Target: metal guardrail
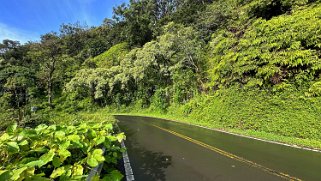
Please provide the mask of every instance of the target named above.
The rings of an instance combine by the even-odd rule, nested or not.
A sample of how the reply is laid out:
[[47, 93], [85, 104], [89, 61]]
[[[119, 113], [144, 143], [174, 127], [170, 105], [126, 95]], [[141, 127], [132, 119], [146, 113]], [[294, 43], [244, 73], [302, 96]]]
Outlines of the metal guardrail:
[[[123, 157], [124, 164], [126, 179], [126, 181], [134, 181], [135, 179], [134, 180], [134, 175], [131, 167], [130, 162], [127, 151], [125, 151], [125, 153], [124, 151], [122, 155]], [[124, 141], [121, 142], [121, 147], [125, 149], [126, 149], [126, 147]]]

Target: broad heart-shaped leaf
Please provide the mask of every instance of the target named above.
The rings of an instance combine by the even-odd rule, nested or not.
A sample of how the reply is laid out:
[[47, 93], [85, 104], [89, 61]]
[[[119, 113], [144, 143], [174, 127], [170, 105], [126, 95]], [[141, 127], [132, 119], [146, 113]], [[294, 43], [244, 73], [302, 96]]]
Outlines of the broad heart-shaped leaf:
[[97, 160], [91, 156], [90, 155], [87, 159], [87, 164], [91, 167], [95, 167], [99, 165], [97, 164], [99, 164]]
[[32, 161], [26, 164], [25, 166], [30, 167], [35, 167], [36, 166], [40, 167], [45, 164], [44, 163], [42, 160], [35, 160], [37, 161]]
[[50, 178], [56, 178], [62, 175], [66, 172], [65, 167], [60, 167], [56, 169], [55, 169], [50, 176]]
[[94, 167], [98, 166], [99, 162], [103, 162], [105, 159], [103, 155], [103, 150], [99, 149], [95, 149], [91, 154], [90, 152], [87, 158], [87, 164], [92, 167]]
[[106, 160], [105, 159], [103, 155], [103, 150], [101, 149], [95, 149], [92, 154], [92, 157], [96, 159], [98, 162], [102, 162]]
[[56, 168], [60, 166], [62, 162], [61, 161], [57, 156], [54, 156], [52, 162], [54, 167], [56, 167]]
[[[72, 173], [72, 169], [71, 165], [65, 165], [64, 168], [65, 166], [66, 174], [65, 172], [64, 176], [69, 177], [70, 177]], [[68, 181], [70, 180], [69, 178]]]
[[95, 138], [94, 139], [95, 145], [98, 145], [104, 142], [105, 141], [105, 137], [103, 136], [99, 136]]
[[39, 165], [40, 168], [42, 166], [53, 160], [53, 158], [55, 154], [54, 150], [50, 150], [49, 152], [41, 156], [40, 159], [41, 160], [43, 161], [43, 164]]
[[13, 124], [8, 127], [7, 126], [6, 132], [10, 135], [11, 135], [16, 131], [17, 127], [17, 123], [15, 123]]
[[83, 144], [78, 141], [72, 141], [72, 145], [77, 148], [82, 148], [85, 146]]
[[88, 138], [91, 139], [92, 139], [96, 138], [97, 134], [96, 131], [95, 131], [91, 129], [89, 129], [87, 133], [88, 134]]
[[9, 138], [10, 140], [10, 138], [9, 134], [5, 133], [1, 135], [0, 139], [0, 143], [4, 141], [7, 141]]
[[20, 177], [21, 173], [25, 171], [28, 167], [24, 166], [26, 167], [23, 167], [19, 169], [14, 170], [12, 171], [12, 175], [11, 180], [18, 180]]
[[123, 176], [119, 171], [115, 170], [113, 170], [110, 174], [106, 175], [103, 179], [103, 181], [121, 181], [123, 177]]
[[28, 143], [28, 141], [26, 140], [24, 140], [20, 142], [19, 145], [22, 146], [29, 144]]
[[68, 150], [63, 149], [59, 149], [61, 150], [58, 150], [58, 154], [60, 157], [60, 161], [62, 162], [67, 158], [72, 155], [71, 154]]
[[69, 140], [67, 141], [62, 142], [64, 143], [59, 144], [59, 148], [63, 150], [69, 149], [68, 148], [70, 145], [70, 141]]
[[48, 128], [48, 126], [44, 124], [40, 124], [42, 125], [38, 125], [35, 129], [36, 133], [39, 134], [39, 133], [47, 128]]
[[112, 124], [105, 124], [104, 128], [107, 130], [112, 130], [113, 128]]
[[76, 165], [75, 163], [73, 167], [72, 168], [72, 175], [74, 176], [78, 176], [83, 175], [83, 170], [84, 170], [82, 166], [82, 165], [76, 163]]
[[118, 140], [116, 136], [109, 135], [106, 137], [108, 141], [109, 140], [112, 142]]
[[79, 142], [80, 138], [80, 136], [76, 135], [71, 135], [67, 136], [67, 139], [74, 142]]
[[48, 130], [55, 131], [57, 128], [57, 126], [55, 125], [50, 125], [48, 128]]
[[19, 152], [20, 149], [18, 144], [16, 143], [18, 142], [9, 142], [7, 143], [8, 147], [8, 151], [12, 153], [16, 153]]
[[0, 179], [1, 181], [5, 181], [10, 179], [12, 175], [11, 175], [10, 171], [6, 170], [0, 170]]
[[62, 131], [56, 131], [55, 134], [55, 138], [57, 138], [59, 140], [63, 140], [65, 137], [65, 133]]
[[123, 133], [119, 133], [116, 137], [118, 141], [119, 142], [120, 142], [126, 138], [125, 134]]

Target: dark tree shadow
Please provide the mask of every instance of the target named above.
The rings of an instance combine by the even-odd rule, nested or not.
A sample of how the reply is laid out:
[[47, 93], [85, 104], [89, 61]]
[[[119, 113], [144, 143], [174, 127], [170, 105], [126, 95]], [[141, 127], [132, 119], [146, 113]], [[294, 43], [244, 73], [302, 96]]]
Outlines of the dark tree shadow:
[[168, 155], [165, 155], [161, 152], [154, 152], [147, 149], [142, 145], [139, 145], [136, 141], [135, 136], [135, 132], [128, 128], [122, 124], [121, 129], [125, 132], [127, 139], [125, 142], [130, 161], [133, 171], [135, 180], [141, 181], [139, 180], [146, 181], [165, 181], [166, 179], [165, 171], [172, 163], [172, 157]]

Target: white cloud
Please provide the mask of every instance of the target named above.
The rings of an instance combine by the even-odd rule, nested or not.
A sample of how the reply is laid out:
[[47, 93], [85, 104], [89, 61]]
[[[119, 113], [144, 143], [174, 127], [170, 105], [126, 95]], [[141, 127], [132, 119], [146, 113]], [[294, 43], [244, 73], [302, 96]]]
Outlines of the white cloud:
[[22, 43], [25, 43], [29, 41], [34, 41], [39, 39], [39, 35], [38, 35], [34, 33], [23, 30], [13, 27], [10, 26], [2, 23], [0, 23], [0, 41], [4, 40], [5, 39], [9, 39], [19, 41]]

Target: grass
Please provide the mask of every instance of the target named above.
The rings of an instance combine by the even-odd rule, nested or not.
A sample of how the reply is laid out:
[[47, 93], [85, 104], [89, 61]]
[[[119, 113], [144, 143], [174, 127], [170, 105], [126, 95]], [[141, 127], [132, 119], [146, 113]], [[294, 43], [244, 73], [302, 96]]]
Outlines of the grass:
[[[43, 122], [50, 124], [73, 124], [79, 122], [85, 121], [92, 122], [103, 122], [116, 123], [116, 121], [112, 115], [107, 112], [96, 109], [98, 110], [84, 111], [79, 111], [74, 113], [70, 113], [61, 111], [57, 111], [53, 110], [36, 113], [42, 118], [37, 118], [40, 120], [46, 120]], [[35, 124], [40, 124], [38, 123], [37, 123]]]
[[264, 92], [265, 91], [228, 89], [217, 92], [215, 95], [209, 95], [196, 97], [187, 103], [181, 105], [173, 104], [164, 111], [151, 107], [143, 110], [139, 104], [132, 105], [128, 107], [122, 107], [118, 109], [111, 107], [105, 109], [104, 111], [114, 114], [120, 114], [146, 116], [173, 120], [189, 124], [201, 126], [212, 129], [216, 129], [238, 134], [257, 138], [265, 140], [283, 143], [303, 147], [321, 150], [321, 114], [321, 99], [318, 97], [308, 97], [304, 96], [304, 91]]
[[192, 118], [179, 116], [179, 115], [166, 114], [147, 112], [146, 110], [145, 114], [142, 110], [142, 112], [130, 112], [126, 113], [122, 112], [115, 112], [110, 114], [119, 115], [142, 116], [149, 117], [165, 119], [165, 120], [179, 122], [192, 125], [205, 127], [209, 129], [212, 129], [231, 133], [243, 136], [247, 136], [260, 139], [267, 141], [277, 142], [282, 144], [286, 144], [290, 145], [294, 147], [301, 147], [318, 150], [321, 150], [321, 140], [307, 139], [306, 139], [291, 137], [282, 136], [270, 133], [263, 132], [261, 131], [245, 130], [226, 128], [220, 127], [222, 126], [217, 126], [204, 123], [203, 123]]

